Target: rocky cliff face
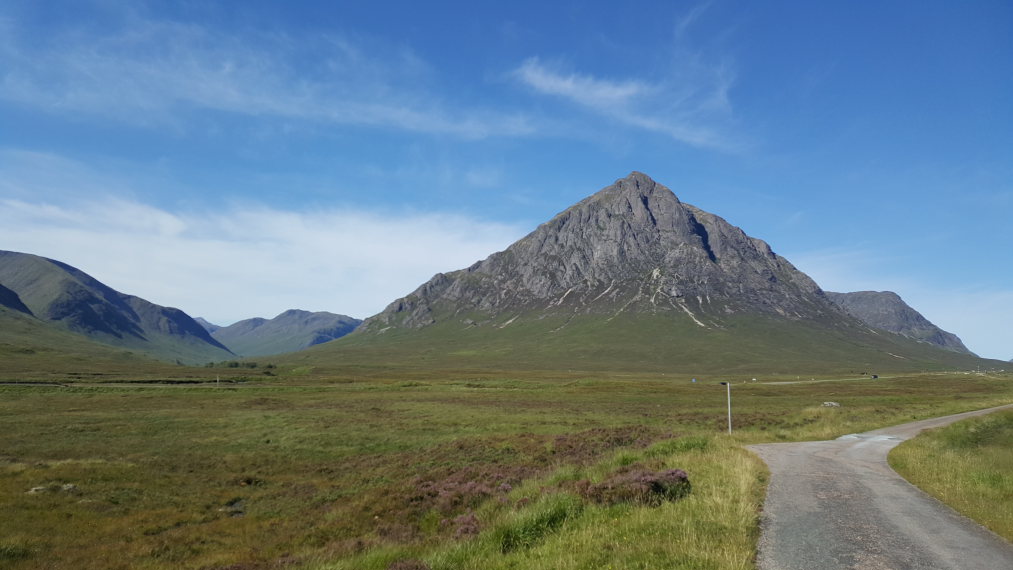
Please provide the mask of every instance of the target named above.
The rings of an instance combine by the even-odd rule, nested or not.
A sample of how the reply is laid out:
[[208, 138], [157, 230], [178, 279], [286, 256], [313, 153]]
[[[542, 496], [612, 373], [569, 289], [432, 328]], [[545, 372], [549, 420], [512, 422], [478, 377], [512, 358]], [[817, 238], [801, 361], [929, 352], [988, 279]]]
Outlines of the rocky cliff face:
[[860, 291], [862, 292], [842, 293], [826, 292], [827, 296], [846, 312], [874, 328], [899, 334], [917, 340], [936, 345], [951, 351], [972, 354], [957, 336], [939, 328], [903, 301], [900, 296], [893, 292]]
[[792, 320], [843, 316], [810, 278], [775, 253], [764, 241], [750, 237], [721, 218], [680, 201], [672, 191], [637, 171], [569, 208], [505, 250], [462, 270], [438, 275], [407, 296], [390, 304], [383, 312], [365, 321], [360, 330], [365, 333], [378, 332], [391, 327], [422, 328], [439, 322], [464, 326], [506, 326], [518, 320], [537, 319], [556, 313], [616, 315], [625, 312], [666, 312], [704, 328], [719, 326], [725, 316], [746, 313], [768, 315]]

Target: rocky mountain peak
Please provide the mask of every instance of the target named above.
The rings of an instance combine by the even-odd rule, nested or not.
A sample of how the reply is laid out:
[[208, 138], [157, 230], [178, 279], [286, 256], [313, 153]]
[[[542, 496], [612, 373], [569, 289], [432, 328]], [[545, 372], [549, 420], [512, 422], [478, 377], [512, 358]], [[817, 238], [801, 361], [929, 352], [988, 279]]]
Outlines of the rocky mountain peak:
[[847, 293], [826, 292], [828, 298], [848, 313], [874, 328], [899, 334], [923, 342], [929, 343], [956, 352], [972, 354], [956, 335], [941, 329], [903, 301], [899, 295], [891, 291], [860, 291]]
[[719, 217], [680, 201], [671, 190], [639, 172], [634, 172], [563, 211], [502, 252], [496, 253], [464, 270], [440, 274], [409, 295], [392, 303], [383, 313], [364, 322], [363, 332], [394, 326], [422, 327], [443, 321], [460, 321], [465, 327], [522, 318], [524, 314], [579, 313], [615, 314], [625, 311], [672, 312], [703, 327], [716, 326], [721, 316], [741, 312], [757, 312], [797, 319], [836, 311], [813, 281], [775, 254], [764, 241], [752, 238]]

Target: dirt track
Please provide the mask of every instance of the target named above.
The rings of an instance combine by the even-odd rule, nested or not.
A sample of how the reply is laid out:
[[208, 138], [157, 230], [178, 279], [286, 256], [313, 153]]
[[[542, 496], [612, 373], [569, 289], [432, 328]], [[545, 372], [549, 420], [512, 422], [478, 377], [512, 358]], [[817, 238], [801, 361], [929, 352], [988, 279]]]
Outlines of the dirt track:
[[748, 446], [768, 464], [772, 475], [762, 517], [759, 556], [759, 570], [887, 569], [892, 570], [990, 570], [1013, 569], [1013, 545], [968, 519], [961, 516], [906, 482], [887, 465], [888, 450], [925, 429], [939, 427], [963, 419], [1013, 406], [1009, 405], [927, 420], [846, 436], [832, 441], [768, 444]]

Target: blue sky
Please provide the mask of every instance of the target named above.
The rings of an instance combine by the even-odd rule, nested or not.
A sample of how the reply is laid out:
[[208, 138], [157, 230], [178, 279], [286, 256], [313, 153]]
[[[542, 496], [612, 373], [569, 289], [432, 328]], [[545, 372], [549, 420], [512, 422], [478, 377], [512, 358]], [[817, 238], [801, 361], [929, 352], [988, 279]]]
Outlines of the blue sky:
[[1013, 11], [1010, 2], [584, 2], [337, 3], [329, 2], [56, 2], [12, 0], [0, 8], [0, 247], [65, 260], [119, 289], [221, 324], [296, 308], [369, 316], [439, 271], [458, 269], [503, 248], [561, 210], [634, 170], [646, 172], [686, 201], [725, 218], [768, 243], [829, 290], [894, 290], [935, 323], [957, 334], [979, 355], [1013, 358]]

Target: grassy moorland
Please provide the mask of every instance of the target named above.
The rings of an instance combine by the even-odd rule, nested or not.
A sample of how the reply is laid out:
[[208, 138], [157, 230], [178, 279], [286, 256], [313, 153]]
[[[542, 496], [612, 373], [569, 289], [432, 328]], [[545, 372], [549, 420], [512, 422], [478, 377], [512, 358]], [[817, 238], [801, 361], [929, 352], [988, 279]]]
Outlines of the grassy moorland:
[[[515, 372], [418, 372], [410, 376], [351, 371], [331, 377], [279, 366], [277, 375], [241, 384], [0, 386], [0, 539], [0, 565], [13, 568], [367, 568], [752, 568], [765, 475], [763, 463], [740, 448], [741, 443], [822, 438], [1013, 401], [1013, 378], [1008, 376], [928, 375], [789, 384], [737, 382], [733, 387], [736, 434], [725, 436], [725, 394], [714, 378], [695, 383], [682, 376]], [[683, 468], [692, 487], [687, 495], [611, 501], [610, 481]], [[841, 402], [842, 408], [820, 408], [826, 399]]]
[[31, 317], [0, 307], [0, 382], [57, 382], [87, 380], [148, 379], [180, 378], [188, 373], [193, 377], [203, 371], [190, 371], [183, 367], [157, 360], [145, 353], [99, 343], [85, 337], [42, 322]]
[[1013, 410], [1005, 410], [982, 417], [962, 421], [943, 428], [928, 431], [900, 445], [891, 452], [889, 457], [890, 465], [909, 481], [958, 511], [982, 524], [1008, 540], [1013, 541]]
[[722, 317], [720, 326], [701, 328], [688, 318], [676, 318], [664, 313], [619, 313], [606, 318], [599, 314], [543, 314], [536, 312], [519, 315], [501, 314], [497, 322], [468, 327], [461, 320], [483, 318], [478, 314], [436, 316], [439, 323], [419, 329], [392, 328], [383, 332], [359, 332], [279, 358], [295, 366], [311, 366], [319, 370], [345, 370], [351, 363], [369, 367], [383, 364], [400, 370], [484, 369], [488, 370], [525, 369], [533, 371], [578, 369], [614, 372], [636, 371], [693, 375], [704, 371], [748, 376], [816, 371], [839, 374], [886, 373], [916, 370], [923, 371], [971, 370], [978, 368], [1008, 369], [1010, 364], [940, 349], [933, 345], [837, 319], [795, 321], [743, 315]]

